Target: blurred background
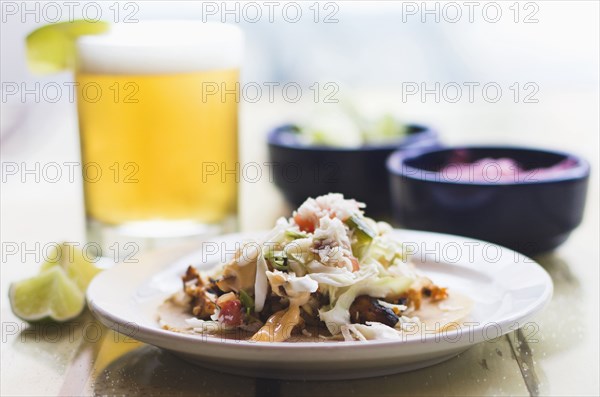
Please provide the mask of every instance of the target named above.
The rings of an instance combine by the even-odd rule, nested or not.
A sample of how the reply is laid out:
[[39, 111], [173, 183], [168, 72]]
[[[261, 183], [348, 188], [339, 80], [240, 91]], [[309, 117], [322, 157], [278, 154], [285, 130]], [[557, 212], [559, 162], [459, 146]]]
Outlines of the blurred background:
[[[599, 108], [599, 3], [595, 1], [437, 2], [350, 1], [346, 2], [80, 2], [74, 2], [74, 18], [81, 18], [83, 9], [105, 21], [120, 23], [159, 19], [184, 19], [225, 22], [238, 25], [245, 33], [245, 54], [241, 70], [241, 83], [266, 87], [258, 100], [240, 102], [239, 136], [240, 164], [268, 162], [267, 132], [283, 123], [307, 121], [313, 109], [339, 106], [335, 102], [353, 102], [364, 114], [390, 112], [403, 121], [432, 126], [444, 144], [481, 144], [521, 145], [569, 151], [590, 161], [592, 170], [583, 222], [556, 255], [539, 259], [555, 281], [555, 298], [541, 320], [540, 344], [535, 346], [535, 360], [544, 388], [552, 381], [552, 393], [559, 395], [583, 394], [598, 386], [597, 365], [581, 365], [582, 359], [598, 351], [598, 222]], [[48, 23], [69, 20], [68, 10], [62, 7], [62, 16], [55, 19], [57, 2], [3, 2], [0, 40], [2, 189], [0, 194], [2, 254], [1, 278], [3, 292], [10, 281], [32, 276], [38, 270], [40, 245], [62, 241], [86, 241], [82, 178], [80, 172], [53, 180], [40, 175], [45, 164], [58, 163], [63, 171], [80, 162], [77, 107], [67, 88], [74, 79], [72, 72], [41, 76], [33, 75], [26, 66], [25, 38], [29, 32]], [[239, 188], [239, 229], [244, 231], [269, 229], [277, 217], [289, 214], [291, 209], [270, 179], [266, 166], [260, 179], [242, 178]], [[39, 359], [41, 349], [35, 344], [30, 358], [13, 367], [3, 367], [2, 380], [22, 380], [24, 367], [30, 373], [64, 372], [65, 363], [56, 364], [54, 350], [49, 349], [47, 365]], [[44, 377], [30, 377], [27, 385], [39, 391], [59, 387]], [[302, 88], [301, 98], [294, 102], [282, 92], [283, 85], [292, 83]], [[13, 353], [3, 353], [3, 360], [21, 358], [23, 349], [17, 340]], [[10, 244], [33, 251], [9, 255], [5, 248]], [[3, 315], [11, 315], [5, 297], [1, 301]], [[13, 382], [12, 392], [23, 392], [21, 382]], [[51, 87], [64, 87], [57, 98]], [[268, 93], [268, 86], [275, 86], [272, 97]], [[271, 19], [267, 3], [274, 6]], [[262, 15], [257, 19], [256, 4]], [[462, 88], [458, 99], [456, 87]]]
[[[220, 2], [143, 2], [122, 4], [118, 18], [110, 4], [96, 3], [87, 9], [92, 16], [100, 6], [103, 20], [185, 19], [222, 21], [239, 25], [246, 35], [245, 57], [242, 68], [242, 83], [272, 84], [298, 83], [304, 89], [301, 100], [292, 104], [279, 92], [269, 99], [266, 88], [258, 102], [242, 101], [240, 107], [240, 161], [267, 161], [265, 135], [272, 126], [306, 117], [306, 111], [315, 105], [311, 86], [319, 82], [321, 95], [333, 94], [333, 99], [355, 101], [365, 112], [391, 111], [407, 122], [422, 123], [437, 128], [444, 143], [513, 143], [571, 150], [595, 162], [598, 157], [598, 39], [598, 2], [566, 2], [556, 1], [505, 3], [478, 2], [471, 8], [462, 3], [383, 2], [352, 2], [292, 3], [277, 3], [270, 18], [265, 4], [237, 2], [224, 7]], [[71, 73], [43, 76], [32, 75], [26, 67], [25, 36], [32, 30], [46, 23], [44, 12], [54, 18], [55, 12], [42, 2], [29, 4], [36, 14], [12, 13], [21, 3], [4, 2], [1, 39], [2, 109], [2, 162], [79, 162], [76, 105], [65, 93], [55, 103], [28, 93], [8, 94], [6, 89], [17, 84], [19, 88], [74, 81]], [[81, 181], [64, 178], [54, 183], [3, 175], [2, 212], [2, 239], [19, 242], [25, 237], [34, 241], [80, 240], [84, 229]], [[269, 228], [275, 218], [287, 211], [280, 195], [266, 177], [256, 182], [241, 181], [240, 228], [245, 230]], [[486, 84], [501, 88], [501, 95], [492, 101], [480, 88]], [[422, 92], [440, 85], [441, 98]], [[74, 15], [78, 16], [89, 2], [79, 2]], [[461, 99], [454, 101], [456, 84], [462, 87]], [[322, 89], [325, 83], [335, 83], [335, 92]], [[262, 15], [258, 18], [253, 4], [258, 4]], [[42, 222], [52, 228], [31, 227]], [[468, 83], [475, 87], [470, 99]], [[301, 10], [301, 18], [296, 18], [296, 8]], [[69, 17], [63, 9], [62, 21]], [[445, 96], [443, 86], [450, 84]]]

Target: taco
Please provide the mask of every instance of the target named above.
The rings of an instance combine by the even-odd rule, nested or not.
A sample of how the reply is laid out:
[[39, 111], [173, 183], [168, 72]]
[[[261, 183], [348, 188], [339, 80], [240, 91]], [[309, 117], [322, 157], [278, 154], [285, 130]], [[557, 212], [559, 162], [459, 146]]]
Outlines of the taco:
[[261, 242], [247, 241], [241, 245], [231, 260], [207, 272], [200, 272], [191, 264], [182, 276], [182, 288], [159, 307], [159, 322], [164, 329], [180, 332], [210, 335], [261, 342], [274, 342], [325, 339], [352, 341], [401, 338], [417, 334], [424, 328], [438, 332], [468, 316], [472, 306], [470, 299], [444, 287], [437, 285], [420, 273], [401, 243], [393, 238], [391, 226], [384, 222], [377, 222], [364, 215], [363, 204], [335, 193], [306, 200], [289, 219], [281, 218]]

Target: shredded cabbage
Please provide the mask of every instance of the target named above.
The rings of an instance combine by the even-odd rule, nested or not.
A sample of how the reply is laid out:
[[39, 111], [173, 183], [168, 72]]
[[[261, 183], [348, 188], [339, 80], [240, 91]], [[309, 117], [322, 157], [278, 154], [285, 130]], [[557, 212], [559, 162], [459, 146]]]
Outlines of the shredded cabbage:
[[399, 294], [407, 290], [413, 282], [413, 279], [404, 277], [380, 277], [375, 279], [369, 278], [364, 280], [350, 287], [343, 293], [339, 297], [336, 302], [329, 305], [333, 308], [326, 310], [320, 309], [319, 314], [321, 321], [325, 322], [328, 329], [334, 336], [341, 332], [341, 326], [350, 323], [350, 316], [349, 309], [357, 296], [362, 295], [368, 295], [374, 297], [381, 298], [391, 294]]
[[341, 327], [341, 331], [345, 341], [364, 340], [387, 339], [399, 339], [402, 337], [402, 333], [395, 329], [383, 324], [376, 322], [366, 322], [366, 324], [346, 324]]
[[[221, 283], [228, 279], [230, 284], [237, 285], [243, 280], [250, 283], [243, 288], [233, 289], [245, 303], [244, 307], [248, 310], [244, 326], [249, 325], [248, 318], [260, 323], [259, 317], [268, 316], [267, 325], [276, 325], [284, 318], [293, 319], [293, 325], [302, 324], [300, 313], [324, 322], [332, 335], [342, 334], [346, 340], [363, 340], [396, 338], [402, 330], [399, 325], [396, 329], [380, 323], [352, 324], [349, 309], [357, 297], [363, 295], [382, 299], [399, 296], [407, 291], [419, 278], [402, 245], [391, 236], [391, 226], [383, 222], [376, 222], [364, 216], [362, 209], [364, 205], [353, 200], [344, 199], [341, 194], [330, 194], [308, 200], [289, 219], [279, 218], [275, 226], [265, 237], [261, 245], [253, 244], [245, 253], [245, 257], [238, 257], [220, 269]], [[406, 306], [380, 300], [381, 305], [392, 310], [400, 317]], [[240, 272], [232, 272], [235, 266], [255, 265], [257, 275]], [[189, 326], [199, 329], [213, 324], [198, 321]], [[219, 309], [218, 304], [212, 320], [219, 320]], [[406, 324], [412, 320], [402, 316], [400, 323]], [[272, 334], [265, 331], [259, 334], [266, 338]], [[268, 297], [269, 305], [264, 309]]]
[[261, 252], [257, 260], [257, 267], [255, 283], [254, 289], [255, 297], [254, 296], [255, 304], [255, 310], [257, 313], [262, 311], [267, 296], [268, 290], [268, 285], [267, 275], [268, 267], [266, 261], [262, 252]]

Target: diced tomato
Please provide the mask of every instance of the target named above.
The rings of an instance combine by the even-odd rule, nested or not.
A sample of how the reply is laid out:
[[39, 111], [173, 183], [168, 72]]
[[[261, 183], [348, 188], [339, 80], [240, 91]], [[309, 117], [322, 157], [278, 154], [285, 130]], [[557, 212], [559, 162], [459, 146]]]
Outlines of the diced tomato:
[[242, 304], [238, 299], [233, 299], [225, 302], [221, 304], [220, 309], [219, 318], [223, 324], [233, 327], [241, 325], [243, 321]]
[[307, 220], [303, 218], [298, 214], [297, 213], [294, 217], [294, 219], [295, 223], [299, 226], [300, 230], [305, 232], [312, 233], [313, 233], [315, 229], [315, 225], [309, 220]]
[[353, 257], [350, 258], [353, 267], [352, 271], [355, 272], [359, 270], [359, 263], [357, 258]]

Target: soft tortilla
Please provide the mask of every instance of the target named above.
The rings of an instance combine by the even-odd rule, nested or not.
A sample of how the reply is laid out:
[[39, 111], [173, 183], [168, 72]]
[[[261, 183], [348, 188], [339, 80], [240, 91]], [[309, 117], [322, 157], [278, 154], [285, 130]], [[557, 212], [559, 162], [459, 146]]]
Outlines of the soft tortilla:
[[[451, 330], [459, 328], [465, 328], [465, 324], [473, 307], [473, 301], [464, 295], [451, 291], [447, 299], [437, 302], [432, 302], [424, 299], [419, 310], [404, 313], [407, 317], [417, 316], [422, 324], [406, 332], [407, 339], [421, 335]], [[159, 306], [158, 311], [158, 321], [162, 328], [168, 330], [176, 332], [197, 335], [204, 338], [209, 337], [223, 339], [232, 339], [245, 340], [251, 337], [253, 333], [243, 332], [221, 333], [213, 335], [195, 333], [186, 320], [193, 316], [189, 313], [189, 305], [176, 294]], [[325, 341], [317, 335], [293, 335], [289, 342]], [[339, 338], [330, 338], [326, 340], [339, 340]]]
[[189, 305], [178, 300], [176, 296], [172, 296], [159, 306], [158, 311], [158, 321], [162, 328], [171, 331], [183, 333], [194, 333], [192, 327], [188, 325], [185, 320], [191, 318], [192, 316], [189, 311]]

